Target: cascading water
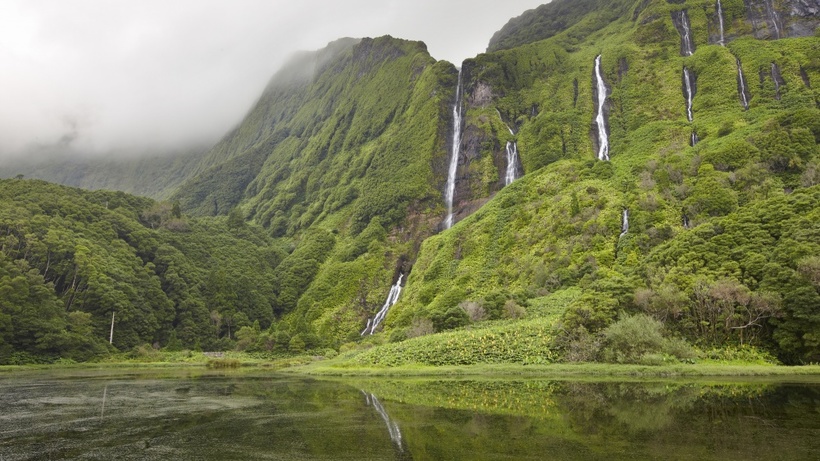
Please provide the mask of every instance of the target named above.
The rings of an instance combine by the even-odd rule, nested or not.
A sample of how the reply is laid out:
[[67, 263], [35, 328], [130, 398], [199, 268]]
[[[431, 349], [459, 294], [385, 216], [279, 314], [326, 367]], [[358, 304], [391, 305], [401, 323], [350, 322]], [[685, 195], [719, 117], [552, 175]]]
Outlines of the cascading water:
[[451, 228], [453, 224], [453, 204], [455, 192], [455, 184], [461, 141], [461, 129], [462, 115], [461, 108], [462, 90], [461, 69], [459, 69], [458, 79], [455, 102], [453, 108], [453, 131], [451, 153], [451, 157], [448, 174], [445, 196], [447, 207], [447, 216], [445, 222], [445, 229]]
[[771, 22], [774, 29], [775, 35], [775, 39], [781, 39], [781, 33], [780, 28], [778, 23], [779, 19], [777, 12], [772, 3], [772, 0], [767, 0], [765, 3], [770, 22]]
[[696, 90], [694, 74], [687, 68], [685, 66], [683, 70], [684, 90], [684, 95], [686, 99], [687, 105], [687, 117], [689, 122], [693, 122], [693, 99], [695, 95]]
[[724, 20], [722, 6], [721, 1], [717, 0], [716, 6], [719, 22], [720, 37], [719, 42], [720, 46], [725, 46], [724, 25]]
[[517, 179], [516, 174], [516, 165], [518, 161], [517, 144], [514, 142], [508, 142], [506, 143], [507, 165], [505, 179], [505, 185], [509, 185]]
[[402, 435], [398, 424], [390, 418], [383, 406], [375, 395], [361, 390], [362, 394], [365, 396], [366, 406], [372, 406], [384, 421], [388, 429], [391, 440], [397, 447], [401, 451], [403, 451], [402, 440]]
[[[517, 179], [517, 166], [518, 160], [517, 143], [514, 141], [508, 141], [506, 144], [506, 153], [507, 165], [505, 177], [505, 185], [509, 185]], [[514, 136], [515, 132], [508, 126], [509, 133]]]
[[626, 235], [629, 229], [629, 211], [628, 209], [624, 209], [622, 213], [622, 231], [620, 235], [619, 234], [619, 238], [624, 236], [625, 235]]
[[691, 227], [689, 219], [687, 215], [683, 213], [682, 218], [682, 222], [683, 226], [685, 229], [689, 229]]
[[741, 102], [745, 110], [749, 110], [749, 98], [746, 81], [743, 72], [741, 63], [739, 59], [737, 59], [738, 79], [738, 89], [740, 97]]
[[690, 146], [694, 147], [699, 141], [699, 137], [698, 137], [696, 132], [693, 131], [691, 134], [690, 139]]
[[672, 13], [673, 19], [678, 30], [681, 36], [681, 56], [690, 56], [695, 52], [695, 47], [691, 31], [691, 28], [687, 10], [680, 10], [680, 11]]
[[599, 160], [609, 161], [609, 144], [604, 111], [607, 94], [607, 89], [601, 71], [601, 55], [598, 55], [595, 60], [595, 72], [597, 95], [597, 113], [595, 118], [598, 134], [599, 148], [597, 156]]
[[372, 335], [386, 316], [389, 309], [397, 302], [402, 289], [401, 283], [404, 275], [401, 273], [396, 283], [392, 286], [387, 298], [387, 299], [382, 307], [373, 319], [369, 319], [366, 327], [360, 334], [361, 337], [367, 334]]
[[785, 83], [780, 72], [779, 68], [776, 63], [772, 62], [771, 65], [771, 73], [772, 79], [774, 83], [775, 89], [775, 98], [780, 101], [781, 98], [781, 86]]

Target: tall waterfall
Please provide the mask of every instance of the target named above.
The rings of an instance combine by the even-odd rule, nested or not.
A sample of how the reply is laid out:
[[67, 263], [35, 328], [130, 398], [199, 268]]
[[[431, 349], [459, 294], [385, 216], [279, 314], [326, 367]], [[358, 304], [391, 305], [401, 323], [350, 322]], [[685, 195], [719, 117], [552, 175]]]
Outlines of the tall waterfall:
[[601, 55], [598, 55], [595, 60], [595, 73], [597, 92], [597, 113], [595, 118], [597, 126], [599, 144], [599, 148], [597, 156], [599, 160], [609, 161], [609, 144], [604, 111], [607, 94], [607, 89], [601, 71]]
[[690, 23], [687, 10], [679, 10], [681, 11], [671, 13], [677, 29], [678, 29], [681, 36], [681, 54], [684, 56], [690, 56], [694, 53], [695, 49], [694, 41], [692, 36]]
[[684, 95], [686, 99], [687, 105], [687, 117], [689, 122], [693, 122], [693, 100], [696, 90], [694, 75], [690, 72], [688, 68], [684, 67], [683, 72], [684, 87], [685, 93]]
[[367, 334], [372, 335], [376, 329], [384, 319], [390, 308], [397, 302], [402, 289], [401, 283], [404, 275], [401, 273], [397, 281], [392, 287], [384, 304], [373, 319], [369, 319], [366, 327], [359, 335], [363, 336]]
[[619, 234], [619, 238], [622, 237], [627, 234], [627, 233], [629, 229], [629, 210], [625, 208], [622, 213], [622, 225], [621, 229], [622, 231], [620, 235]]
[[721, 46], [725, 46], [724, 25], [724, 20], [722, 6], [721, 1], [717, 0], [717, 4], [716, 6], [719, 22], [720, 32], [720, 36], [719, 43]]
[[459, 71], [455, 102], [453, 108], [453, 129], [451, 153], [451, 157], [448, 174], [445, 196], [447, 207], [447, 216], [445, 222], [445, 229], [451, 228], [453, 224], [453, 204], [455, 192], [455, 185], [461, 140], [461, 133], [462, 113], [461, 109], [462, 95], [462, 73], [460, 68]]
[[361, 393], [365, 396], [366, 406], [372, 406], [381, 417], [386, 425], [392, 442], [397, 446], [400, 451], [403, 451], [402, 440], [402, 435], [398, 424], [390, 418], [387, 412], [376, 396], [374, 394], [366, 392], [362, 389]]
[[743, 72], [741, 63], [739, 59], [736, 59], [738, 72], [738, 89], [740, 97], [744, 110], [749, 110], [749, 98], [747, 86], [745, 78]]

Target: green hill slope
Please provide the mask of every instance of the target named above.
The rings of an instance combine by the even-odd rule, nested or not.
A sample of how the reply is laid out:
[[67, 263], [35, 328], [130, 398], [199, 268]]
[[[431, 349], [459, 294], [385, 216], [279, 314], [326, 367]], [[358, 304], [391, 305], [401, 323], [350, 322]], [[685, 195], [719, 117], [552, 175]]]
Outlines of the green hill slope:
[[[624, 313], [645, 313], [662, 320], [667, 328], [706, 347], [716, 344], [755, 344], [773, 348], [787, 361], [816, 360], [820, 355], [820, 297], [814, 272], [818, 263], [817, 190], [803, 188], [818, 184], [819, 95], [812, 82], [820, 80], [817, 36], [759, 40], [761, 23], [751, 24], [741, 2], [724, 1], [726, 47], [715, 42], [715, 2], [634, 2], [628, 13], [604, 24], [596, 19], [601, 12], [591, 13], [551, 38], [491, 53], [464, 62], [467, 114], [463, 148], [480, 146], [461, 168], [465, 182], [480, 184], [482, 162], [503, 163], [503, 142], [515, 140], [525, 175], [456, 227], [425, 241], [402, 298], [386, 321], [394, 339], [416, 334], [422, 318], [438, 329], [467, 324], [469, 313], [480, 318], [520, 317], [528, 306], [537, 317], [545, 304], [565, 312], [560, 323], [569, 337], [602, 330]], [[595, 160], [597, 149], [594, 61], [599, 54], [608, 91], [607, 108], [611, 162]], [[692, 56], [680, 56], [681, 38], [672, 19], [684, 8], [688, 13], [696, 49]], [[801, 17], [782, 10], [783, 30], [800, 31], [799, 23], [817, 24], [817, 14]], [[692, 123], [688, 120], [683, 68], [696, 76]], [[742, 64], [749, 100], [745, 111], [738, 88], [738, 63]], [[576, 298], [561, 297], [567, 289], [582, 290]], [[628, 210], [629, 228], [624, 234], [623, 211]], [[462, 207], [476, 198], [462, 193]], [[700, 140], [689, 146], [693, 131]]]

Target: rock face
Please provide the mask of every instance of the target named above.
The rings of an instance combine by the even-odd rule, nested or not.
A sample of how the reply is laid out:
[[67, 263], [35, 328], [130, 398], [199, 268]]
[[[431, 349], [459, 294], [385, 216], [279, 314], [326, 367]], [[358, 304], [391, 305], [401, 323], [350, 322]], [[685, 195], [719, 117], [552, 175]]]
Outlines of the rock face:
[[814, 35], [816, 29], [820, 24], [820, 0], [784, 0], [780, 1], [770, 0], [744, 0], [747, 11], [747, 19], [752, 27], [754, 37], [758, 39], [777, 39], [791, 37], [804, 37]]

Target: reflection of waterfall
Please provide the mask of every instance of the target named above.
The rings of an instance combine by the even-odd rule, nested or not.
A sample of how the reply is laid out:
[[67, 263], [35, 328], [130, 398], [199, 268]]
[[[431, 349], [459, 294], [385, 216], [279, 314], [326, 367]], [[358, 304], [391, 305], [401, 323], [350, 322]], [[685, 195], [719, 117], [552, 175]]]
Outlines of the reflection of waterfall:
[[595, 60], [595, 74], [597, 94], [597, 107], [596, 122], [598, 134], [599, 148], [597, 157], [600, 160], [610, 161], [609, 152], [609, 147], [608, 136], [606, 128], [605, 112], [605, 103], [607, 95], [607, 89], [601, 71], [601, 55], [598, 55]]
[[681, 56], [690, 56], [695, 52], [695, 47], [691, 31], [690, 23], [687, 10], [681, 10], [673, 13], [672, 14], [673, 19], [681, 37]]
[[455, 184], [459, 155], [461, 140], [461, 131], [462, 115], [461, 108], [462, 92], [461, 69], [459, 69], [458, 79], [455, 102], [453, 108], [453, 132], [451, 148], [451, 158], [449, 167], [445, 198], [447, 206], [447, 215], [444, 228], [448, 229], [452, 227], [453, 223], [453, 204], [455, 192]]
[[619, 234], [619, 238], [622, 237], [627, 234], [627, 233], [629, 229], [629, 210], [625, 208], [622, 213], [622, 231], [620, 235]]
[[717, 0], [717, 4], [716, 6], [719, 22], [720, 38], [718, 43], [722, 46], [725, 46], [724, 25], [724, 20], [722, 6], [720, 0]]
[[693, 122], [693, 99], [695, 95], [696, 91], [696, 85], [694, 73], [689, 70], [688, 68], [684, 67], [683, 71], [684, 95], [686, 99], [687, 105], [687, 117], [689, 122]]
[[749, 110], [749, 96], [746, 83], [741, 64], [741, 62], [737, 58], [738, 80], [738, 89], [740, 97], [744, 110]]
[[397, 302], [402, 289], [401, 282], [402, 282], [403, 274], [400, 275], [396, 283], [392, 286], [385, 303], [373, 319], [369, 319], [366, 328], [359, 334], [363, 337], [366, 333], [372, 335], [376, 329], [384, 319], [389, 309]]
[[367, 407], [368, 406], [373, 406], [374, 408], [384, 421], [388, 429], [389, 434], [392, 441], [400, 451], [403, 451], [402, 440], [402, 435], [398, 424], [390, 418], [388, 414], [378, 399], [374, 394], [366, 392], [362, 389], [362, 393], [365, 397]]

